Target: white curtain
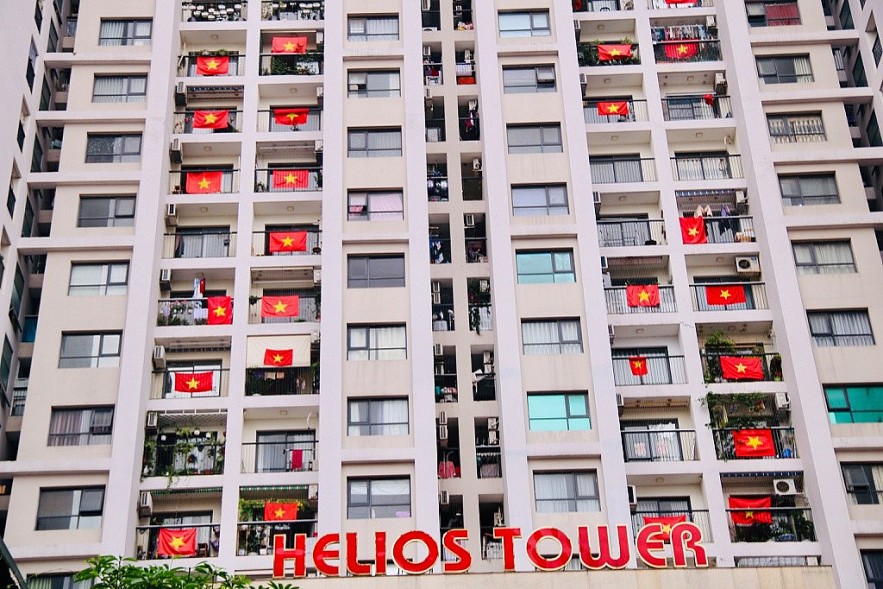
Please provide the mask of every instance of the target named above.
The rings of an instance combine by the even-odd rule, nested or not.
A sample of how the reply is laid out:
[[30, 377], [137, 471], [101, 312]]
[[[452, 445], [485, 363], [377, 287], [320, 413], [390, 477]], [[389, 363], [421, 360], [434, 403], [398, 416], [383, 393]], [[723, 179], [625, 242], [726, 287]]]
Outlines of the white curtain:
[[559, 351], [558, 336], [558, 322], [527, 321], [522, 323], [522, 336], [525, 355], [546, 355], [557, 354]]
[[[812, 76], [812, 72], [811, 63], [808, 57], [799, 56], [792, 58], [794, 66], [795, 73], [798, 77], [807, 76]], [[796, 81], [805, 81], [799, 79]]]
[[83, 432], [89, 433], [89, 412], [84, 410], [55, 410], [52, 414], [49, 433], [50, 434], [49, 443], [50, 446], [71, 446], [80, 445], [80, 437]]
[[406, 359], [406, 334], [404, 326], [390, 326], [388, 327], [375, 327], [371, 328], [371, 348], [370, 352], [371, 359], [384, 360]]
[[126, 21], [116, 20], [106, 20], [101, 23], [99, 36], [100, 40], [99, 45], [120, 45], [122, 44], [126, 29]]
[[853, 311], [845, 311], [841, 312], [821, 313], [810, 313], [808, 317], [815, 344], [823, 347], [838, 346], [872, 345], [874, 340], [869, 319], [867, 312]]
[[853, 257], [849, 242], [832, 242], [830, 243], [819, 243], [813, 244], [819, 273], [834, 273], [855, 272]]
[[127, 85], [127, 78], [122, 76], [96, 76], [94, 81], [93, 94], [93, 102], [121, 102], [125, 101], [125, 97]]
[[385, 18], [376, 17], [367, 19], [366, 18], [365, 31], [368, 37], [372, 40], [396, 40], [399, 36], [399, 27], [398, 18], [395, 17]]
[[372, 423], [377, 423], [381, 424], [380, 431], [376, 432], [377, 435], [408, 435], [408, 404], [406, 399], [390, 399], [372, 403], [372, 409], [376, 410], [376, 420], [372, 419]]
[[394, 220], [403, 219], [403, 196], [401, 192], [383, 192], [379, 193], [373, 193], [368, 195], [368, 200], [369, 218], [372, 220]]
[[571, 511], [570, 507], [571, 502], [568, 498], [568, 475], [561, 473], [556, 474], [534, 474], [534, 482], [536, 502], [536, 511], [542, 513], [561, 513]]

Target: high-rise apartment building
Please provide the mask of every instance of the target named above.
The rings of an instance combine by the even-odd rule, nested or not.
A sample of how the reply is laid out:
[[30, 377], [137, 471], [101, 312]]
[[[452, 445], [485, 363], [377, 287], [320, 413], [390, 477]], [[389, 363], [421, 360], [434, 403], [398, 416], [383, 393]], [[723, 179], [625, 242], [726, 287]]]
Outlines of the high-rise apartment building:
[[[358, 531], [357, 560], [374, 561], [375, 534], [423, 530], [438, 541], [447, 530], [466, 528], [473, 572], [502, 572], [504, 547], [493, 528], [518, 527], [514, 569], [532, 571], [524, 540], [533, 529], [625, 524], [634, 538], [645, 524], [691, 522], [701, 529], [710, 562], [708, 571], [654, 571], [633, 557], [626, 570], [597, 574], [607, 588], [688, 579], [700, 585], [883, 587], [883, 284], [883, 168], [881, 0], [14, 0], [1, 6], [0, 171], [9, 176], [7, 206], [0, 212], [2, 264], [0, 386], [0, 506], [5, 542], [35, 589], [74, 587], [69, 576], [91, 555], [115, 553], [154, 563], [176, 554], [185, 566], [205, 559], [261, 580], [271, 575], [274, 535], [309, 537]], [[567, 572], [512, 576], [507, 584], [545, 583]], [[567, 569], [584, 570], [575, 542]]]

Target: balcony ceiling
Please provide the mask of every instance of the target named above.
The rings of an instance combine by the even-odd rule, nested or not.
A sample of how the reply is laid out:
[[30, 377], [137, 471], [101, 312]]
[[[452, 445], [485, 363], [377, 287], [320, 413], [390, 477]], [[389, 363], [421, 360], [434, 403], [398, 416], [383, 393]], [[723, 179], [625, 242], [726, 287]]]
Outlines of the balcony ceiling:
[[289, 267], [252, 269], [251, 274], [253, 284], [269, 282], [279, 282], [305, 280], [313, 281], [313, 266], [308, 267]]
[[158, 425], [160, 429], [172, 427], [180, 428], [185, 427], [192, 429], [199, 427], [222, 427], [226, 426], [227, 414], [226, 410], [218, 409], [220, 410], [176, 410], [159, 412], [158, 421]]

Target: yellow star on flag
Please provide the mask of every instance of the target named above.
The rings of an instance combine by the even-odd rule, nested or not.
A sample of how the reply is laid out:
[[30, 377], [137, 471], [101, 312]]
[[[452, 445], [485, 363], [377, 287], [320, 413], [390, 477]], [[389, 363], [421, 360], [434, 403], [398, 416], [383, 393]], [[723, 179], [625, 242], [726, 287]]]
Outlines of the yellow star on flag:
[[621, 51], [619, 49], [615, 48], [613, 49], [611, 49], [609, 53], [610, 53], [611, 56], [617, 56], [621, 55]]
[[273, 357], [273, 362], [278, 364], [282, 362], [283, 358], [284, 357], [280, 354], [275, 354]]
[[672, 526], [669, 524], [663, 524], [662, 527], [662, 532], [667, 535], [671, 534]]
[[688, 235], [692, 237], [693, 237], [697, 236], [699, 232], [697, 228], [693, 227], [691, 227], [688, 231]]
[[211, 113], [207, 113], [205, 117], [205, 122], [208, 124], [213, 124], [217, 122], [217, 118], [215, 114]]
[[296, 46], [293, 42], [289, 41], [284, 45], [284, 49], [287, 51], [294, 51]]
[[198, 184], [200, 189], [204, 190], [209, 188], [211, 184], [211, 183], [204, 175], [201, 180], [200, 180]]
[[764, 445], [760, 438], [756, 436], [749, 436], [746, 442], [745, 441], [746, 445], [751, 447], [751, 448], [756, 450], [760, 446]]
[[637, 369], [639, 369], [643, 367], [643, 361], [637, 360], [633, 362], [633, 366]]
[[199, 383], [195, 377], [193, 377], [188, 381], [186, 383], [189, 391], [190, 389], [194, 390], [198, 388]]
[[685, 54], [688, 50], [688, 49], [683, 43], [676, 48], [678, 54]]
[[295, 113], [289, 113], [285, 116], [291, 121], [294, 121], [297, 117], [298, 115]]
[[278, 313], [282, 313], [286, 311], [288, 305], [280, 300], [273, 306], [274, 310]]
[[[287, 236], [282, 239], [282, 243], [283, 247], [292, 247], [293, 245], [293, 240], [294, 239], [289, 236]], [[288, 181], [286, 177], [286, 182]]]
[[214, 313], [216, 317], [222, 317], [226, 316], [226, 308], [222, 306], [215, 308], [213, 312]]
[[747, 511], [745, 512], [744, 513], [744, 517], [747, 519], [754, 519], [754, 512], [752, 511]]
[[649, 294], [646, 290], [642, 290], [638, 295], [640, 303], [641, 302], [649, 302], [650, 300], [650, 296]]
[[220, 64], [221, 63], [213, 59], [211, 60], [206, 62], [206, 66], [208, 70], [213, 70], [218, 68]]
[[281, 519], [285, 516], [285, 512], [282, 508], [278, 508], [274, 513], [275, 518], [277, 519]]
[[170, 546], [176, 550], [180, 549], [185, 543], [183, 536], [173, 536], [170, 542], [169, 541]]
[[608, 112], [611, 113], [618, 113], [619, 111], [619, 106], [615, 104], [610, 104], [608, 107]]
[[721, 298], [725, 300], [731, 297], [732, 296], [729, 290], [721, 290], [719, 296]]
[[291, 173], [284, 177], [286, 185], [287, 184], [294, 184], [296, 181], [296, 177]]
[[739, 364], [735, 365], [737, 372], [742, 373], [746, 373], [747, 369], [747, 366], [740, 362]]

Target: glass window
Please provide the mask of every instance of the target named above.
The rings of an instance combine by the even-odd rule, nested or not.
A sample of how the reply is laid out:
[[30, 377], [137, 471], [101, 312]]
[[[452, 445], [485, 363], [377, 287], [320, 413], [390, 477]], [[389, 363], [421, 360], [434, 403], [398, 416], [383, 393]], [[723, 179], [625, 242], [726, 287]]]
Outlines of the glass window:
[[576, 319], [556, 319], [551, 320], [528, 320], [522, 321], [522, 329], [523, 351], [524, 355], [547, 355], [574, 354], [583, 352], [580, 329], [580, 321]]
[[551, 251], [516, 251], [516, 259], [517, 281], [521, 284], [567, 283], [575, 283], [575, 274], [572, 250], [553, 250]]
[[793, 1], [775, 0], [746, 0], [746, 10], [749, 26], [754, 27], [801, 25], [801, 20], [797, 2]]
[[765, 84], [805, 83], [814, 81], [810, 60], [808, 54], [798, 56], [782, 56], [758, 57], [756, 60], [758, 75], [761, 81]]
[[558, 153], [563, 152], [561, 130], [559, 123], [546, 125], [507, 125], [507, 133], [508, 153], [513, 154]]
[[518, 37], [551, 36], [549, 13], [548, 11], [520, 11], [518, 12], [500, 12], [498, 16], [499, 22], [500, 37]]
[[770, 115], [767, 116], [769, 133], [773, 143], [818, 142], [826, 140], [825, 130], [821, 114]]
[[407, 358], [406, 335], [405, 325], [380, 325], [374, 326], [366, 325], [352, 326], [348, 327], [348, 360], [398, 360]]
[[112, 20], [102, 19], [99, 34], [99, 46], [121, 46], [150, 45], [152, 21], [148, 19], [126, 20]]
[[121, 332], [108, 332], [104, 333], [68, 333], [62, 334], [59, 368], [117, 367], [119, 363], [121, 336]]
[[348, 257], [347, 264], [348, 275], [347, 288], [368, 288], [405, 287], [405, 270], [404, 255], [391, 255], [359, 256], [353, 255]]
[[29, 575], [27, 579], [28, 589], [90, 589], [94, 585], [92, 580], [80, 581], [74, 581], [74, 574], [41, 574]]
[[836, 204], [840, 202], [838, 187], [833, 172], [824, 174], [779, 176], [779, 182], [784, 206], [794, 206]]
[[396, 70], [349, 70], [348, 75], [348, 97], [401, 97], [400, 71]]
[[36, 526], [36, 530], [53, 530], [96, 529], [100, 527], [102, 514], [104, 494], [104, 487], [92, 487], [90, 488], [60, 489], [40, 489]]
[[403, 199], [403, 193], [399, 191], [350, 191], [348, 195], [348, 221], [357, 221], [404, 220]]
[[70, 446], [110, 444], [114, 411], [113, 407], [102, 407], [100, 408], [53, 408], [50, 422], [48, 442], [48, 446]]
[[861, 552], [862, 559], [868, 584], [868, 589], [883, 589], [883, 551], [870, 551], [866, 550]]
[[119, 227], [123, 226], [130, 227], [134, 225], [135, 196], [117, 196], [105, 197], [81, 196], [79, 206], [77, 227]]
[[555, 69], [553, 65], [543, 65], [539, 66], [531, 66], [503, 67], [503, 79], [504, 93], [525, 93], [552, 92], [556, 90], [556, 80]]
[[140, 161], [142, 135], [138, 134], [121, 134], [117, 135], [105, 134], [88, 134], [85, 163], [128, 163]]
[[92, 101], [96, 103], [123, 102], [144, 102], [146, 98], [147, 75], [96, 75], [94, 79]]
[[844, 241], [818, 242], [793, 243], [794, 256], [798, 273], [807, 274], [856, 273], [856, 268], [849, 240]]
[[347, 519], [369, 519], [403, 517], [411, 517], [410, 484], [410, 478], [365, 479], [350, 478], [347, 482]]
[[858, 310], [856, 311], [809, 311], [807, 315], [814, 344], [820, 347], [845, 346], [861, 346], [874, 345], [875, 342], [867, 310]]
[[576, 392], [574, 393], [529, 393], [527, 397], [529, 420], [529, 430], [534, 431], [582, 431], [591, 429], [587, 392]]
[[828, 386], [824, 388], [828, 409], [830, 422], [834, 424], [841, 423], [883, 423], [883, 385], [848, 385], [846, 386]]
[[542, 216], [565, 215], [569, 214], [569, 207], [568, 203], [566, 185], [546, 185], [512, 186], [512, 203], [514, 216]]
[[377, 130], [357, 129], [349, 129], [348, 134], [348, 157], [357, 158], [396, 157], [402, 155], [402, 135], [400, 129]]
[[883, 492], [883, 464], [863, 464], [852, 463], [841, 465], [845, 486], [850, 503], [864, 505], [881, 503], [881, 492]]
[[621, 420], [620, 424], [625, 458], [627, 462], [642, 461], [680, 461], [684, 459], [678, 422], [676, 419], [664, 419], [660, 420]]
[[397, 435], [407, 435], [409, 431], [409, 422], [408, 403], [406, 398], [396, 399], [352, 399], [348, 401], [348, 436]]
[[115, 295], [126, 294], [128, 273], [129, 266], [128, 262], [116, 262], [112, 263], [86, 264], [72, 264], [68, 295], [73, 296]]
[[597, 477], [595, 471], [579, 471], [575, 472], [534, 472], [534, 487], [537, 513], [591, 512], [600, 510], [600, 504]]
[[383, 15], [381, 16], [352, 16], [348, 18], [348, 35], [347, 37], [349, 41], [376, 41], [399, 40], [399, 20], [397, 15]]
[[640, 182], [644, 180], [643, 175], [642, 160], [639, 154], [624, 154], [612, 156], [591, 156], [590, 161], [590, 169], [593, 181], [597, 183], [617, 183]]

